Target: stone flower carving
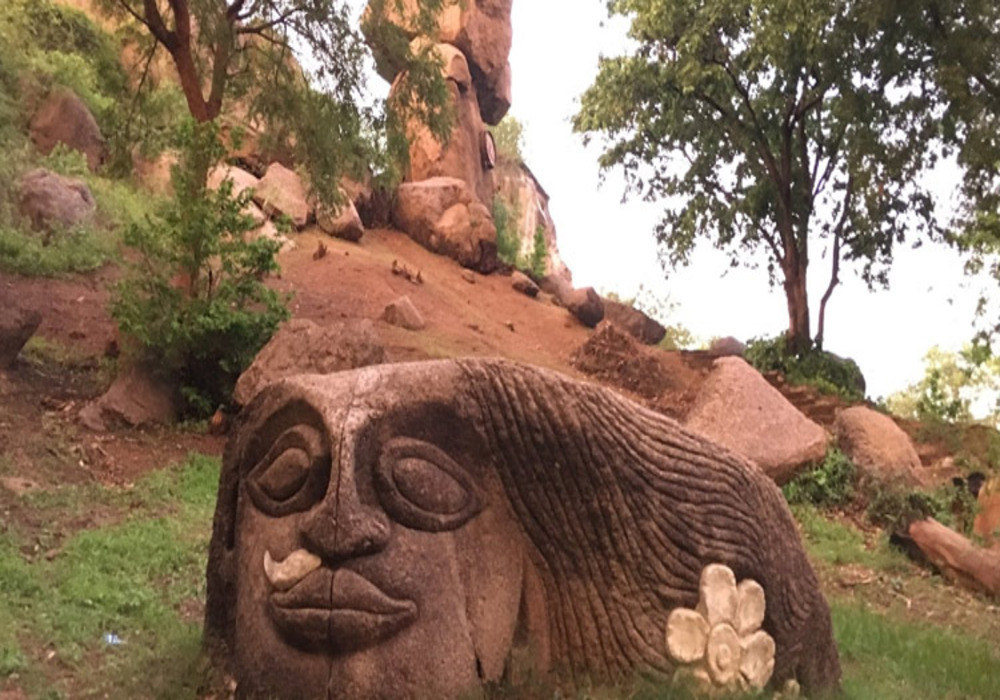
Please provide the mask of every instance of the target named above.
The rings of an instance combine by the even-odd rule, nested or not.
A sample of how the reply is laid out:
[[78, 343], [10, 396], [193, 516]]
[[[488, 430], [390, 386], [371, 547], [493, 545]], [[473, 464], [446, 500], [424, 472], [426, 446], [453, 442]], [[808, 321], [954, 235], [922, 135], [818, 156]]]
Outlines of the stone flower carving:
[[676, 608], [670, 613], [666, 628], [666, 642], [669, 655], [682, 666], [679, 672], [690, 674], [703, 683], [726, 690], [746, 688], [763, 689], [771, 678], [775, 661], [775, 643], [772, 637], [761, 629], [765, 613], [765, 592], [756, 581], [747, 579], [737, 585], [733, 571], [726, 566], [714, 564], [706, 567], [701, 574], [697, 609]]

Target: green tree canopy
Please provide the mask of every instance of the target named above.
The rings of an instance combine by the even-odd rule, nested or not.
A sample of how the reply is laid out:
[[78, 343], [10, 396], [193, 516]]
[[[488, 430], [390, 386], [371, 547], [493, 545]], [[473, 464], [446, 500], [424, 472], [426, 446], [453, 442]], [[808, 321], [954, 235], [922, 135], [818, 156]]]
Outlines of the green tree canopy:
[[[623, 56], [602, 59], [594, 85], [585, 93], [573, 126], [582, 133], [603, 135], [602, 167], [623, 169], [630, 192], [667, 203], [656, 234], [669, 264], [684, 264], [701, 237], [730, 254], [732, 265], [765, 263], [772, 283], [781, 282], [788, 300], [788, 339], [795, 350], [822, 343], [826, 303], [840, 280], [840, 263], [853, 262], [868, 285], [885, 284], [895, 248], [909, 233], [930, 234], [936, 230], [932, 198], [918, 183], [917, 174], [934, 163], [938, 133], [936, 91], [924, 89], [923, 53], [902, 51], [907, 27], [894, 21], [896, 9], [853, 0], [610, 0], [609, 11], [630, 18], [633, 49]], [[812, 337], [806, 277], [819, 243], [826, 249], [830, 280], [820, 305], [817, 335]]]

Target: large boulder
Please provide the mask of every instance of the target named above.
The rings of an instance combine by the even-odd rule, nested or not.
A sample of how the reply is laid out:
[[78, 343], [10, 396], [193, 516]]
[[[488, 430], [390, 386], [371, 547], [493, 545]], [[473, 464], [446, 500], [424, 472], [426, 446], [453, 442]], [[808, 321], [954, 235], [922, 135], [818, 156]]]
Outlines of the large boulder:
[[572, 696], [591, 686], [692, 671], [687, 662], [702, 662], [720, 684], [780, 687], [794, 677], [811, 696], [835, 690], [841, 673], [828, 608], [779, 488], [747, 460], [604, 388], [543, 370], [500, 360], [456, 359], [380, 366], [329, 375], [298, 375], [270, 385], [245, 409], [225, 451], [207, 565], [205, 640], [221, 672], [231, 674], [242, 698], [441, 699], [480, 697], [501, 681], [512, 697], [534, 697], [549, 684]]
[[666, 334], [666, 330], [663, 325], [659, 323], [638, 309], [616, 301], [604, 299], [604, 318], [627, 332], [641, 342], [648, 345], [656, 345], [662, 341]]
[[21, 309], [3, 303], [0, 307], [0, 370], [12, 366], [21, 350], [28, 341], [37, 331], [42, 321], [42, 315], [36, 311]]
[[[453, 47], [446, 44], [440, 44], [435, 47], [444, 62], [443, 69], [449, 96], [450, 109], [455, 119], [451, 133], [445, 142], [439, 141], [419, 119], [409, 124], [409, 164], [406, 176], [406, 181], [417, 182], [436, 177], [451, 177], [464, 180], [480, 201], [487, 204], [492, 202], [494, 187], [492, 173], [483, 165], [483, 152], [486, 129], [479, 112], [475, 91], [464, 56]], [[399, 88], [396, 82], [393, 89]]]
[[419, 311], [408, 296], [404, 296], [395, 300], [386, 306], [381, 319], [391, 325], [412, 331], [422, 330], [426, 327], [426, 323]]
[[309, 203], [307, 187], [298, 174], [277, 162], [269, 165], [265, 174], [256, 185], [254, 199], [269, 216], [283, 215], [288, 217], [296, 229], [301, 230], [308, 224], [313, 214], [313, 210]]
[[805, 417], [743, 359], [728, 357], [716, 360], [685, 420], [685, 425], [754, 462], [766, 473], [780, 483], [789, 480], [799, 469], [824, 459], [829, 437], [822, 427]]
[[864, 406], [854, 406], [837, 412], [834, 430], [838, 446], [865, 474], [881, 481], [903, 483], [913, 485], [918, 484], [921, 462], [910, 437], [890, 417]]
[[594, 328], [603, 320], [605, 313], [605, 308], [603, 300], [591, 286], [574, 290], [561, 300], [563, 304], [581, 323], [590, 328]]
[[744, 358], [746, 351], [746, 344], [731, 336], [721, 337], [713, 340], [707, 352], [709, 355], [717, 357], [737, 357]]
[[401, 184], [395, 200], [392, 217], [395, 225], [428, 250], [453, 258], [466, 267], [485, 273], [493, 272], [499, 266], [496, 251], [496, 231], [489, 212], [474, 196], [464, 181], [456, 178], [435, 177], [425, 181]]
[[384, 363], [385, 350], [372, 323], [367, 320], [334, 324], [322, 327], [307, 319], [294, 319], [284, 323], [238, 380], [234, 392], [234, 401], [241, 406], [248, 405], [265, 386], [286, 377], [298, 374], [326, 374]]
[[176, 386], [158, 377], [150, 367], [132, 366], [119, 374], [105, 394], [83, 408], [79, 415], [81, 422], [88, 428], [97, 432], [103, 432], [109, 428], [119, 426], [138, 428], [174, 424], [179, 414], [180, 398]]
[[105, 140], [93, 115], [79, 97], [71, 91], [61, 89], [52, 92], [39, 106], [32, 118], [29, 126], [31, 139], [40, 153], [47, 155], [60, 143], [73, 150], [79, 151], [85, 156], [90, 170], [97, 171], [106, 158]]
[[247, 190], [255, 191], [259, 187], [260, 179], [240, 167], [225, 164], [216, 166], [209, 174], [207, 184], [210, 190], [218, 190], [224, 181], [228, 180], [232, 181], [232, 196], [238, 196]]
[[316, 213], [317, 223], [320, 229], [332, 236], [353, 242], [358, 242], [362, 238], [365, 229], [358, 211], [355, 205], [346, 192], [341, 190], [342, 204], [329, 207], [319, 206]]
[[19, 210], [22, 217], [29, 221], [33, 229], [47, 232], [68, 229], [89, 223], [93, 218], [96, 211], [96, 202], [87, 184], [80, 180], [63, 176], [45, 169], [36, 169], [29, 172], [22, 177], [19, 188]]

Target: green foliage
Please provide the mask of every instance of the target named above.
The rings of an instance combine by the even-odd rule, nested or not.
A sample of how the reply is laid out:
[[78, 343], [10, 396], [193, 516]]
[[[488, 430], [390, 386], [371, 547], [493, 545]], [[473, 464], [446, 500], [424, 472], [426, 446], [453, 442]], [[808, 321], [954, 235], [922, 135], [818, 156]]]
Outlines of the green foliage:
[[143, 360], [180, 382], [188, 415], [205, 416], [230, 400], [235, 381], [289, 313], [281, 298], [261, 281], [276, 269], [277, 242], [263, 238], [248, 240], [253, 220], [242, 212], [249, 202], [250, 192], [233, 197], [231, 180], [214, 192], [204, 189], [205, 173], [222, 151], [215, 124], [190, 125], [186, 157], [174, 172], [174, 187], [178, 195], [160, 217], [130, 228], [124, 240], [140, 255], [127, 277], [114, 289], [111, 312], [123, 334], [136, 342]]
[[800, 527], [805, 547], [810, 557], [832, 566], [859, 565], [877, 571], [889, 573], [903, 573], [913, 568], [906, 556], [891, 546], [885, 534], [880, 532], [875, 535], [866, 534], [849, 522], [842, 519], [836, 519], [812, 505], [792, 505], [792, 512]]
[[875, 613], [862, 604], [832, 599], [831, 608], [834, 630], [844, 674], [842, 697], [854, 699], [878, 698], [882, 700], [936, 700], [940, 698], [992, 698], [1000, 696], [1000, 680], [995, 671], [1000, 658], [990, 643], [924, 622], [905, 621]]
[[526, 267], [528, 271], [536, 280], [545, 277], [548, 259], [548, 250], [544, 230], [540, 225], [536, 230], [533, 240], [532, 252], [527, 262]]
[[760, 372], [779, 371], [793, 384], [811, 385], [822, 393], [838, 395], [850, 402], [863, 400], [865, 393], [865, 381], [860, 369], [853, 360], [840, 358], [828, 352], [815, 348], [810, 348], [798, 353], [789, 351], [786, 337], [781, 335], [771, 338], [755, 338], [748, 341], [745, 359]]
[[516, 214], [500, 195], [495, 195], [491, 207], [493, 219], [497, 234], [496, 240], [497, 244], [498, 256], [502, 262], [512, 266], [517, 266], [520, 250], [520, 240], [518, 236], [516, 225]]
[[943, 485], [932, 491], [924, 491], [896, 485], [883, 485], [871, 483], [864, 486], [868, 499], [866, 515], [872, 523], [892, 532], [906, 532], [910, 524], [916, 521], [932, 518], [949, 527], [968, 534], [971, 530], [977, 506], [976, 498], [963, 486]]
[[831, 448], [827, 452], [823, 462], [811, 470], [802, 472], [781, 489], [788, 503], [796, 505], [807, 504], [824, 508], [845, 506], [854, 499], [857, 476], [857, 469], [851, 460], [837, 449]]
[[499, 158], [515, 164], [523, 164], [524, 160], [523, 155], [524, 140], [523, 135], [523, 124], [513, 115], [507, 114], [499, 124], [491, 129], [496, 145]]
[[669, 203], [655, 233], [669, 263], [685, 265], [700, 238], [729, 253], [732, 265], [765, 265], [772, 283], [784, 283], [794, 342], [804, 346], [810, 339], [807, 274], [817, 246], [825, 246], [839, 262], [855, 262], [868, 285], [885, 284], [894, 249], [907, 232], [936, 232], [933, 199], [915, 176], [934, 163], [938, 115], [915, 84], [924, 65], [897, 50], [895, 18], [882, 16], [866, 3], [831, 3], [826, 0], [732, 1], [611, 0], [610, 12], [629, 19], [631, 48], [626, 55], [602, 59], [595, 82], [583, 96], [574, 129], [603, 138], [602, 168], [621, 168], [632, 194]]
[[666, 331], [665, 336], [658, 346], [662, 350], [673, 351], [691, 349], [697, 346], [699, 341], [689, 329], [682, 324], [669, 322], [671, 317], [676, 311], [678, 303], [672, 300], [669, 294], [661, 294], [652, 289], [640, 284], [635, 295], [631, 297], [624, 297], [613, 291], [604, 291], [601, 295], [610, 300], [635, 308], [663, 325]]
[[973, 418], [972, 404], [978, 404], [977, 409], [983, 413], [990, 397], [994, 402], [985, 418], [995, 425], [1000, 419], [1000, 408], [997, 404], [997, 392], [1000, 388], [1000, 359], [983, 355], [983, 346], [968, 345], [957, 353], [944, 351], [937, 347], [931, 348], [925, 356], [925, 375], [923, 379], [888, 397], [885, 401], [886, 406], [894, 415], [926, 422], [970, 422]]

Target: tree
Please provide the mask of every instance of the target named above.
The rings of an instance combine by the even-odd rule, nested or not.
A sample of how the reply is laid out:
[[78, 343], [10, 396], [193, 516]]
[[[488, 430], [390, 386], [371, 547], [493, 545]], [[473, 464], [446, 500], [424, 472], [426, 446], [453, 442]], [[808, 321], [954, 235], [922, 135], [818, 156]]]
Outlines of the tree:
[[[630, 18], [634, 49], [624, 56], [602, 59], [595, 82], [585, 93], [573, 127], [582, 133], [603, 135], [606, 148], [599, 160], [602, 168], [622, 168], [630, 192], [669, 204], [655, 232], [670, 264], [685, 264], [699, 237], [730, 253], [732, 265], [758, 265], [763, 254], [772, 284], [781, 281], [787, 301], [789, 347], [798, 352], [823, 343], [826, 306], [841, 277], [841, 264], [854, 261], [868, 286], [885, 285], [895, 246], [903, 242], [909, 229], [928, 235], [937, 231], [931, 196], [916, 183], [917, 173], [934, 163], [937, 131], [935, 93], [923, 89], [918, 56], [897, 52], [903, 30], [890, 21], [896, 8], [877, 7], [855, 0], [610, 0], [609, 11]], [[817, 242], [825, 244], [831, 274], [820, 304], [818, 327], [813, 339], [807, 285], [809, 269]]]

